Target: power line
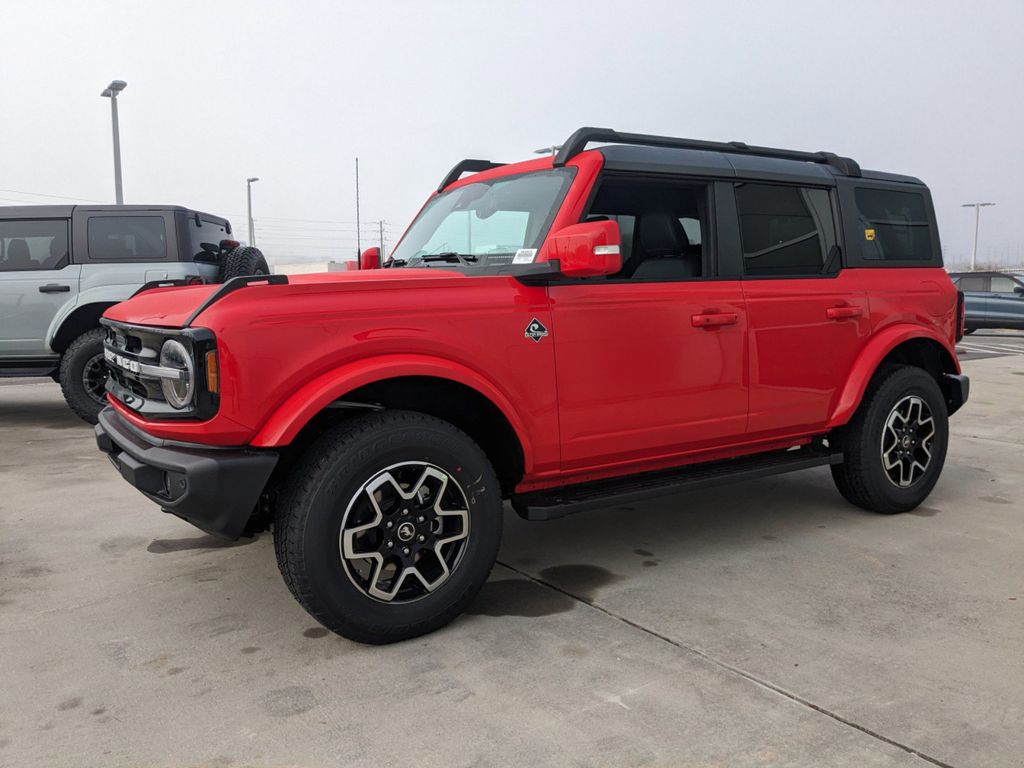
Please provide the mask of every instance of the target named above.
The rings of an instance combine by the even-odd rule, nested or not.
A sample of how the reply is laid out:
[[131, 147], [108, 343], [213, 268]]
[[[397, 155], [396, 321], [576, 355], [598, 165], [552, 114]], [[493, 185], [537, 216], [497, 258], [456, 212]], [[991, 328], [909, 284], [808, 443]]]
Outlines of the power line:
[[[104, 203], [105, 201], [90, 199], [82, 197], [67, 196], [33, 192], [20, 190], [6, 189], [0, 189], [0, 191], [10, 193], [30, 196], [75, 201], [79, 201], [97, 203]], [[10, 198], [1, 198], [5, 200]]]

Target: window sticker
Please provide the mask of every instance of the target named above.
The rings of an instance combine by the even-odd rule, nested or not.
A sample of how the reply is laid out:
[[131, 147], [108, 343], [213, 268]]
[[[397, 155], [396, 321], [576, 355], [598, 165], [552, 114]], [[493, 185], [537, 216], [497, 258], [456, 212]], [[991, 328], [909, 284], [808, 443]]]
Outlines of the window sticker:
[[538, 249], [528, 248], [521, 248], [516, 251], [512, 261], [513, 264], [524, 264], [533, 263]]
[[868, 241], [874, 241], [876, 233], [875, 234], [875, 229], [871, 228], [866, 228], [864, 232], [865, 232], [865, 239]]

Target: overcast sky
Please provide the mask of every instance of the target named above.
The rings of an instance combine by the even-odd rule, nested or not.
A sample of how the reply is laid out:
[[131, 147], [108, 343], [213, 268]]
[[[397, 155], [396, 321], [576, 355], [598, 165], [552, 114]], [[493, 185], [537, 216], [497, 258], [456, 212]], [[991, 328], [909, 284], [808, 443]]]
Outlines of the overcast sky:
[[98, 94], [112, 78], [129, 82], [120, 102], [125, 202], [181, 204], [228, 216], [245, 236], [245, 177], [260, 176], [253, 192], [258, 244], [273, 258], [348, 256], [355, 248], [353, 158], [360, 156], [363, 221], [386, 219], [392, 243], [448, 169], [464, 156], [513, 162], [564, 138], [580, 125], [835, 152], [851, 156], [865, 167], [919, 175], [933, 191], [947, 263], [968, 254], [974, 215], [959, 204], [981, 200], [998, 204], [982, 212], [980, 256], [1024, 264], [1024, 151], [1024, 1], [1002, 2], [503, 2], [219, 2], [61, 2], [2, 0], [0, 58], [0, 202], [64, 202], [44, 194], [112, 203], [113, 193], [109, 103]]

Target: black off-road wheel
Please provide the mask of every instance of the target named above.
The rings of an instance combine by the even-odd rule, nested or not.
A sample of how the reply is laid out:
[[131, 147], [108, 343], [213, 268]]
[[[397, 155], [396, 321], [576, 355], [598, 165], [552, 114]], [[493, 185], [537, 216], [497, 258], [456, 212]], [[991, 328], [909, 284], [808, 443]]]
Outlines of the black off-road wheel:
[[833, 437], [844, 454], [844, 463], [832, 466], [832, 474], [837, 487], [846, 500], [866, 510], [887, 514], [909, 511], [920, 505], [934, 488], [943, 467], [948, 444], [948, 415], [945, 399], [936, 381], [928, 372], [914, 366], [891, 366], [877, 373], [861, 405], [850, 422]]
[[274, 540], [279, 568], [294, 597], [316, 620], [340, 635], [362, 643], [385, 644], [418, 636], [445, 626], [467, 607], [485, 582], [496, 559], [502, 528], [502, 499], [497, 477], [482, 450], [465, 434], [447, 422], [422, 414], [402, 411], [385, 411], [358, 417], [323, 434], [298, 459], [282, 489], [275, 511]]
[[100, 410], [106, 405], [105, 390], [107, 371], [103, 353], [103, 343], [104, 333], [102, 329], [96, 328], [81, 335], [72, 342], [61, 357], [59, 372], [59, 380], [64, 398], [72, 410], [85, 421], [91, 424], [96, 424]]
[[260, 250], [254, 247], [242, 246], [233, 250], [224, 257], [221, 270], [220, 279], [224, 282], [235, 277], [255, 275], [270, 275], [270, 269], [264, 256]]

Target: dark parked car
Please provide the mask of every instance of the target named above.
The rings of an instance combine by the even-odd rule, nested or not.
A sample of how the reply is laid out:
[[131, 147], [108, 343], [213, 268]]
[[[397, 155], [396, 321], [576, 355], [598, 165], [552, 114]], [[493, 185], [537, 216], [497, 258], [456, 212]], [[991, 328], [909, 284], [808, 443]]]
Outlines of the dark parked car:
[[965, 294], [965, 323], [966, 333], [970, 333], [980, 328], [1000, 328], [1024, 330], [1024, 275], [998, 272], [951, 273], [952, 282]]

